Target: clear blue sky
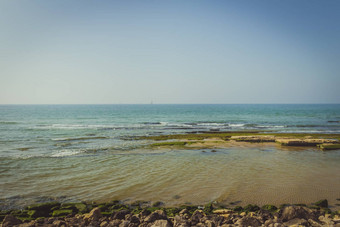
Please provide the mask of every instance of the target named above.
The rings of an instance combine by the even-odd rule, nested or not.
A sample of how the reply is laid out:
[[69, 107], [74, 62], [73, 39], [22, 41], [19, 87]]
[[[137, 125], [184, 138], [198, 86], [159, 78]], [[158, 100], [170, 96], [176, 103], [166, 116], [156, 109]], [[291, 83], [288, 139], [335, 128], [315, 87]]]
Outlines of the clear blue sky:
[[24, 0], [0, 0], [0, 104], [87, 104], [114, 103], [222, 103], [340, 103], [340, 0], [334, 0], [269, 0], [202, 1], [198, 0], [187, 1], [131, 0], [124, 1], [44, 0], [28, 1]]

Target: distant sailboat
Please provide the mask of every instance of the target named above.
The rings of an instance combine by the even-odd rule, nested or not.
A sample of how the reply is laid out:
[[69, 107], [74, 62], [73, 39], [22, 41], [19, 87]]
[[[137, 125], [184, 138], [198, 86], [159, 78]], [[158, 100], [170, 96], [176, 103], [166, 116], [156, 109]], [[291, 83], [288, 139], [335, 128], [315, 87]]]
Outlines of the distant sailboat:
[[153, 103], [153, 101], [151, 99], [150, 105], [154, 104]]

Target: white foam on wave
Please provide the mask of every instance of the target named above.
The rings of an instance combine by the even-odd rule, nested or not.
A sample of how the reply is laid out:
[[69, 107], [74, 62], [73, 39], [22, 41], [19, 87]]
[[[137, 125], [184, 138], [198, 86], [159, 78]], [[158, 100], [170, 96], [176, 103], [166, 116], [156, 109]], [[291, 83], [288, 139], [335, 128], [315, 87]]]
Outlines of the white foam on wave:
[[234, 124], [229, 124], [230, 127], [244, 127], [245, 125], [246, 124], [237, 123], [239, 124], [236, 123]]
[[84, 150], [61, 150], [56, 152], [49, 156], [52, 157], [62, 157], [73, 156], [78, 154], [83, 153], [86, 151]]

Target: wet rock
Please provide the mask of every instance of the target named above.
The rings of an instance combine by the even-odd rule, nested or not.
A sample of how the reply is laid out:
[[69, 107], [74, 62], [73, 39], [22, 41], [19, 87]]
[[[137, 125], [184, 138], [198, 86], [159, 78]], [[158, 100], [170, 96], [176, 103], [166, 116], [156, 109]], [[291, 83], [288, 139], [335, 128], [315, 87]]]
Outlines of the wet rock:
[[320, 221], [324, 224], [328, 226], [334, 226], [334, 221], [328, 216], [321, 216], [318, 218], [319, 220]]
[[66, 222], [61, 220], [56, 220], [53, 222], [53, 226], [58, 227], [67, 226]]
[[328, 208], [328, 200], [326, 199], [322, 200], [321, 200], [315, 203], [314, 205], [322, 208]]
[[162, 210], [157, 210], [155, 211], [145, 218], [144, 221], [148, 223], [152, 223], [156, 221], [157, 220], [166, 220], [167, 218], [167, 217], [166, 213]]
[[100, 220], [98, 219], [102, 217], [102, 215], [100, 210], [101, 209], [97, 207], [93, 209], [90, 212], [90, 213], [84, 215], [84, 219], [89, 222], [94, 221]]
[[200, 210], [196, 210], [193, 214], [190, 220], [191, 220], [191, 224], [194, 225], [195, 225], [200, 222], [200, 221], [204, 216], [205, 214]]
[[308, 220], [308, 221], [311, 226], [316, 227], [321, 227], [322, 225], [316, 221], [311, 219]]
[[101, 221], [100, 227], [105, 227], [109, 226], [109, 223], [107, 221], [103, 221], [102, 223]]
[[304, 207], [288, 206], [283, 209], [282, 215], [281, 217], [284, 222], [297, 218], [299, 219], [303, 219], [307, 220], [316, 218], [313, 215], [311, 210], [307, 208]]
[[122, 221], [118, 219], [114, 220], [109, 222], [111, 223], [109, 223], [111, 227], [112, 226], [119, 226]]
[[23, 222], [12, 215], [6, 215], [2, 223], [2, 227], [12, 226], [21, 224]]
[[262, 210], [266, 210], [272, 212], [276, 211], [278, 208], [276, 206], [272, 205], [265, 205], [261, 207]]
[[189, 215], [189, 211], [186, 209], [182, 209], [179, 213], [179, 215], [184, 216], [185, 215]]
[[215, 227], [215, 226], [214, 222], [210, 220], [206, 220], [204, 224], [205, 224], [206, 227]]
[[113, 215], [113, 219], [117, 219], [122, 220], [126, 218], [124, 217], [128, 214], [130, 214], [130, 211], [128, 210], [122, 210], [115, 212], [115, 214]]
[[293, 139], [279, 138], [275, 140], [282, 145], [287, 146], [314, 146], [325, 143], [332, 143], [336, 142], [334, 140], [326, 139]]
[[62, 209], [60, 210], [54, 210], [52, 214], [53, 217], [58, 217], [65, 216], [69, 215], [73, 213], [73, 210]]
[[231, 138], [229, 139], [242, 142], [254, 142], [258, 143], [259, 142], [275, 142], [275, 137], [273, 136], [264, 136], [258, 135], [260, 136], [231, 136]]
[[293, 219], [283, 223], [284, 224], [288, 226], [300, 226], [300, 225], [304, 226], [308, 225], [308, 222], [304, 219], [294, 218], [296, 219]]
[[129, 227], [130, 222], [125, 220], [124, 220], [120, 223], [119, 227]]
[[247, 217], [244, 217], [240, 219], [235, 222], [235, 225], [244, 226], [250, 226], [254, 227], [261, 226], [261, 222], [255, 218], [254, 217], [250, 217], [246, 216]]
[[175, 227], [177, 227], [182, 226], [182, 227], [186, 226], [190, 226], [190, 224], [186, 218], [184, 217], [187, 215], [177, 215], [174, 217], [174, 221], [173, 222]]
[[171, 223], [167, 220], [157, 220], [150, 226], [153, 227], [172, 227]]
[[219, 215], [223, 214], [227, 214], [232, 213], [232, 210], [228, 209], [217, 209], [219, 210], [214, 210], [213, 213], [215, 214], [219, 214]]

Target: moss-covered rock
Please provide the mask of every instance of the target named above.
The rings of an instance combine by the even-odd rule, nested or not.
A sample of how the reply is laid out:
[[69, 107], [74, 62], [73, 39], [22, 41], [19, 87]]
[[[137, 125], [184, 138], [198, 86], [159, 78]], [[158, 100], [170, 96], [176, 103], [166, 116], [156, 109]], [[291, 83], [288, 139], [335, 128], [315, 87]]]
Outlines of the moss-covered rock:
[[266, 210], [272, 212], [274, 212], [278, 210], [278, 208], [276, 206], [267, 204], [267, 205], [262, 206], [261, 208], [262, 210]]
[[[87, 205], [83, 203], [65, 203], [60, 206], [60, 210], [61, 209], [68, 210], [73, 210], [74, 213], [81, 213], [83, 214], [88, 212], [90, 210], [87, 207]], [[51, 211], [58, 210], [59, 208], [59, 207], [55, 207], [51, 209]]]
[[318, 145], [319, 148], [323, 150], [336, 150], [340, 149], [340, 144], [325, 143], [323, 144]]
[[328, 208], [328, 200], [326, 199], [322, 200], [321, 200], [315, 203], [314, 204], [314, 205], [319, 207], [322, 208]]
[[37, 211], [44, 210], [49, 210], [54, 207], [62, 205], [58, 202], [50, 202], [48, 203], [34, 204], [27, 207], [27, 210], [39, 210]]
[[242, 212], [243, 210], [244, 209], [240, 206], [237, 206], [233, 208], [233, 211], [238, 212]]
[[[58, 202], [48, 202], [50, 203], [34, 204], [27, 207], [27, 210], [30, 211], [29, 214], [31, 218], [44, 217], [49, 217], [52, 210], [60, 207], [60, 203]], [[36, 212], [33, 212], [34, 211]]]
[[208, 214], [212, 214], [213, 208], [213, 207], [212, 203], [208, 203], [210, 204], [205, 205], [203, 209], [204, 213]]
[[251, 212], [255, 212], [260, 210], [260, 207], [256, 205], [248, 204], [248, 205], [244, 207], [243, 211], [247, 212], [245, 213]]
[[160, 207], [164, 205], [164, 203], [159, 201], [156, 202], [151, 205], [154, 207]]
[[54, 210], [52, 214], [53, 217], [60, 217], [69, 215], [73, 213], [73, 210], [71, 209], [62, 209], [60, 210]]

